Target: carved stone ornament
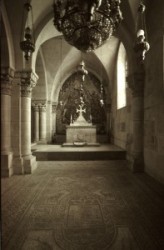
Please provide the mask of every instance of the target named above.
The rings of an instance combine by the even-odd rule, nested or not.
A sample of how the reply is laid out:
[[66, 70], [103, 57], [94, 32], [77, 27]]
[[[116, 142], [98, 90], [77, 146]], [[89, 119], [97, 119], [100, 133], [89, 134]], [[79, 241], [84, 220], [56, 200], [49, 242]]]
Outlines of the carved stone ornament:
[[34, 72], [30, 71], [20, 71], [16, 72], [16, 78], [20, 78], [21, 93], [21, 97], [31, 97], [31, 92], [32, 90], [36, 85], [38, 78], [38, 77]]
[[145, 77], [145, 73], [143, 72], [138, 72], [140, 73], [135, 73], [128, 76], [127, 79], [128, 85], [129, 87], [132, 91], [132, 95], [136, 97], [138, 96], [142, 96], [144, 93], [144, 87]]
[[34, 109], [35, 112], [35, 108], [37, 112], [37, 108], [35, 107], [38, 107], [38, 111], [43, 112], [47, 111], [46, 110], [47, 105], [47, 101], [45, 100], [32, 100], [32, 106]]
[[52, 113], [56, 113], [57, 107], [58, 104], [56, 103], [54, 104], [53, 102], [52, 107]]
[[46, 112], [46, 108], [47, 106], [45, 102], [43, 105], [43, 103], [39, 105], [39, 108], [40, 112]]
[[47, 103], [46, 99], [39, 100], [33, 99], [32, 100], [32, 106], [38, 105], [37, 106], [45, 105]]
[[33, 102], [32, 107], [34, 111], [35, 112], [39, 112], [39, 105], [38, 105], [34, 103]]
[[4, 95], [11, 95], [11, 91], [12, 83], [14, 76], [14, 70], [8, 67], [5, 67], [1, 68], [1, 94]]

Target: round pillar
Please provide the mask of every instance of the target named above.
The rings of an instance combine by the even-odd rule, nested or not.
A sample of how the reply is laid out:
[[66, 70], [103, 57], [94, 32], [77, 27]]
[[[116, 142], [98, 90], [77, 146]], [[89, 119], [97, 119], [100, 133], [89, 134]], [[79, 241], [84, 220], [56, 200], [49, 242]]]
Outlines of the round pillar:
[[107, 121], [106, 128], [108, 139], [110, 141], [111, 127], [111, 104], [108, 103], [106, 106]]
[[39, 141], [39, 109], [38, 105], [34, 105], [33, 107], [34, 115], [34, 141], [37, 142]]
[[52, 138], [52, 105], [51, 101], [47, 101], [46, 112], [46, 133], [47, 143], [49, 143], [50, 145]]
[[8, 177], [12, 175], [13, 174], [12, 163], [11, 141], [11, 91], [12, 81], [14, 76], [14, 72], [12, 69], [8, 68], [2, 68], [1, 71], [1, 176], [4, 177]]
[[25, 72], [21, 72], [21, 151], [24, 163], [23, 162], [24, 168], [24, 173], [27, 174], [32, 172], [36, 167], [36, 159], [31, 153], [31, 94], [32, 88], [36, 86], [37, 76], [33, 72], [29, 71], [23, 71]]
[[39, 108], [40, 110], [40, 133], [39, 137], [40, 143], [41, 143], [45, 144], [47, 140], [46, 139], [46, 102], [45, 104], [41, 104]]
[[55, 137], [56, 133], [56, 115], [57, 107], [57, 103], [56, 103], [52, 105], [52, 142], [55, 143], [56, 143], [56, 135]]

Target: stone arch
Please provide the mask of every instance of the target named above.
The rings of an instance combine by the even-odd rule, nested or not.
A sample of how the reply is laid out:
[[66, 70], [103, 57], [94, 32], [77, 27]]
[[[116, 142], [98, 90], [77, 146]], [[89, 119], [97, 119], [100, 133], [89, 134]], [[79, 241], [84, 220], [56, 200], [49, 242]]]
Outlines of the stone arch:
[[37, 54], [41, 45], [48, 40], [54, 37], [57, 37], [61, 35], [55, 28], [53, 25], [52, 15], [50, 14], [49, 14], [44, 18], [43, 19], [41, 23], [40, 23], [36, 29], [36, 36], [35, 51], [32, 56], [32, 60], [31, 65], [32, 68], [35, 72], [35, 66], [36, 62]]
[[5, 6], [4, 5], [3, 0], [1, 4], [2, 12], [1, 10], [2, 16], [2, 22], [1, 39], [1, 56], [2, 60], [1, 61], [1, 66], [9, 67], [15, 69], [15, 55], [13, 43], [13, 39], [9, 22]]
[[48, 96], [47, 83], [47, 76], [45, 64], [44, 60], [44, 56], [43, 56], [41, 48], [40, 49], [37, 55], [36, 70], [37, 75], [41, 76], [38, 80], [36, 87], [32, 90], [32, 99], [39, 100], [47, 100]]
[[[123, 9], [128, 9], [128, 13], [126, 13], [126, 17], [127, 15], [129, 20], [130, 19], [129, 23], [131, 23], [130, 27], [131, 26], [130, 30], [126, 28], [128, 27], [127, 26], [126, 22], [121, 23], [121, 24], [117, 32], [118, 37], [124, 45], [127, 51], [128, 60], [130, 67], [129, 71], [133, 73], [134, 69], [135, 60], [133, 48], [134, 38], [134, 27], [131, 27], [133, 26], [135, 25], [133, 16], [129, 1], [124, 1], [123, 6], [122, 4]], [[36, 40], [36, 49], [34, 53], [33, 53], [31, 65], [32, 68], [35, 72], [35, 67], [36, 59], [39, 48], [45, 41], [50, 39], [50, 38], [59, 36], [62, 34], [58, 32], [53, 24], [53, 13], [49, 11], [42, 19], [38, 24], [35, 30]]]
[[[60, 68], [56, 74], [53, 84], [53, 88], [51, 94], [51, 100], [55, 102], [57, 102], [60, 89], [65, 81], [75, 72], [77, 71], [77, 67], [80, 63], [81, 61], [81, 57], [80, 52], [77, 51], [78, 54], [76, 58], [75, 64], [71, 65], [68, 64], [69, 60], [69, 54], [68, 56], [61, 64], [68, 65], [70, 66], [67, 68], [63, 68], [62, 78], [60, 75]], [[97, 73], [93, 66], [91, 67], [89, 64], [89, 62], [90, 58], [87, 62], [87, 59], [84, 54], [83, 59], [87, 69], [87, 70], [94, 74], [103, 84], [109, 98], [110, 100], [110, 83], [106, 70], [104, 66], [100, 60], [94, 52], [92, 52], [92, 57], [91, 55], [92, 60], [96, 61], [96, 63], [100, 66], [98, 67], [99, 69]]]
[[97, 78], [94, 74], [89, 71], [87, 76], [86, 74], [85, 80], [82, 85], [84, 91], [81, 91], [81, 75], [76, 71], [71, 74], [64, 82], [62, 88], [60, 89], [57, 110], [57, 133], [61, 134], [65, 132], [66, 125], [70, 124], [71, 119], [76, 120], [78, 116], [76, 110], [79, 106], [81, 102], [80, 97], [83, 96], [84, 106], [87, 112], [83, 114], [86, 119], [89, 123], [92, 116], [92, 123], [97, 126], [97, 134], [107, 134], [106, 128], [107, 120], [107, 107], [108, 107], [106, 99], [107, 94], [104, 88], [103, 92], [104, 100], [105, 105], [103, 107], [100, 103], [100, 96], [101, 80]]

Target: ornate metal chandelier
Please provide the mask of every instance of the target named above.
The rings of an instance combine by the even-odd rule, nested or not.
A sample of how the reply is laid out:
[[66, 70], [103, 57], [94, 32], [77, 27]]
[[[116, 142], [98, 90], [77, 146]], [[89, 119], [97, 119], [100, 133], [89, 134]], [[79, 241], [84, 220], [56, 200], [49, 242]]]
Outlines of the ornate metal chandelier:
[[122, 14], [120, 8], [120, 4], [121, 0], [54, 0], [54, 24], [58, 31], [63, 33], [64, 37], [67, 42], [83, 52], [88, 52], [94, 50], [100, 46], [111, 36], [118, 26], [122, 19]]
[[24, 53], [25, 60], [28, 61], [32, 54], [35, 50], [35, 41], [34, 34], [33, 21], [33, 17], [32, 8], [31, 4], [27, 2], [27, 3], [24, 4], [23, 21], [27, 16], [26, 25], [24, 29], [23, 22], [22, 23], [21, 39], [23, 36], [23, 40], [21, 41], [20, 42], [20, 47], [21, 49]]

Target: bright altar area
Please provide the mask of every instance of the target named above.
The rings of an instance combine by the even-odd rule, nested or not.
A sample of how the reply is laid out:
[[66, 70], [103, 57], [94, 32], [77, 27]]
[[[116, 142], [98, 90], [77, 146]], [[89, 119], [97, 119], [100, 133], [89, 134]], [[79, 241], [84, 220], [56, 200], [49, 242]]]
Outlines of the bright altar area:
[[82, 145], [99, 145], [101, 144], [97, 143], [96, 134], [96, 126], [91, 124], [93, 123], [91, 121], [90, 123], [86, 121], [83, 115], [83, 112], [85, 112], [85, 110], [82, 105], [79, 105], [79, 109], [77, 109], [77, 112], [80, 114], [75, 122], [71, 121], [71, 124], [67, 126], [66, 127], [66, 143], [63, 144], [63, 146], [71, 145], [71, 144], [79, 146]]

